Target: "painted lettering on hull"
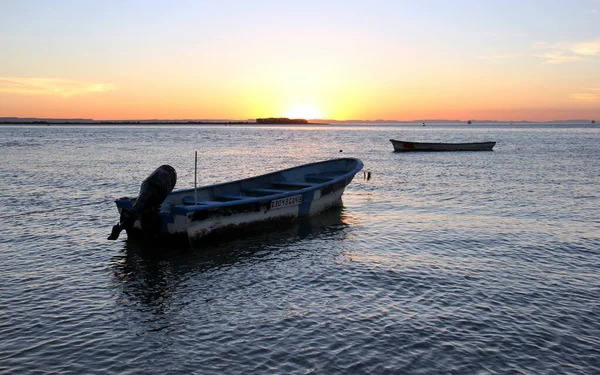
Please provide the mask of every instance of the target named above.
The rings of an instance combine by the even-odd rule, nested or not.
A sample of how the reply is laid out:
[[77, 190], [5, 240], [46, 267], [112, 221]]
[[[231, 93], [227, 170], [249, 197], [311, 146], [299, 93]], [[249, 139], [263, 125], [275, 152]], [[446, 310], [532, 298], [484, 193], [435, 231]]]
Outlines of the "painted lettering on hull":
[[270, 208], [271, 209], [275, 209], [292, 206], [298, 205], [302, 203], [302, 195], [296, 195], [294, 196], [278, 199], [271, 201]]

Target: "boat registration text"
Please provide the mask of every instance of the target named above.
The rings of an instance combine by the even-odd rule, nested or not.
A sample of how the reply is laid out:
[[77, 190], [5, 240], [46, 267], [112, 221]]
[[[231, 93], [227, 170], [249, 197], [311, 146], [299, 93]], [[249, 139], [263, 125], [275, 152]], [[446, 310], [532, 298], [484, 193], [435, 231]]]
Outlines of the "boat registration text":
[[296, 195], [294, 196], [278, 199], [271, 201], [270, 209], [274, 209], [281, 208], [291, 206], [298, 205], [302, 203], [302, 195]]

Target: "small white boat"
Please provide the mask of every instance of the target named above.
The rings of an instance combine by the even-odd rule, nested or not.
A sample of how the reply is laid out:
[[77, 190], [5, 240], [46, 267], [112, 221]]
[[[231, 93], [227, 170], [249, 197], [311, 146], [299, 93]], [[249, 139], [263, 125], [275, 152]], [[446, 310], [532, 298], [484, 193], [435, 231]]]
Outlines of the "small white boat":
[[307, 164], [258, 176], [235, 181], [188, 189], [172, 190], [176, 180], [175, 170], [167, 165], [159, 167], [142, 184], [139, 196], [135, 198], [124, 197], [115, 201], [121, 217], [108, 239], [116, 240], [122, 230], [126, 230], [128, 238], [148, 238], [152, 239], [183, 240], [191, 244], [268, 226], [294, 222], [299, 218], [313, 216], [341, 204], [341, 197], [346, 187], [363, 167], [363, 163], [359, 159], [349, 158], [341, 158]]
[[413, 142], [390, 139], [395, 152], [417, 152], [421, 151], [426, 152], [449, 151], [491, 151], [497, 142], [460, 143], [433, 143]]

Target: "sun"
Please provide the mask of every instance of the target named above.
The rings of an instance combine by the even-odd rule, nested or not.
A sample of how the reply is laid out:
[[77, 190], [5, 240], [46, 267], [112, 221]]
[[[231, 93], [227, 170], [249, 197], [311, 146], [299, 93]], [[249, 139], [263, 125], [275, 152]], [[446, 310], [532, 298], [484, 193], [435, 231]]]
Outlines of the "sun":
[[299, 119], [297, 118], [306, 119], [318, 119], [322, 118], [322, 111], [314, 105], [302, 103], [303, 104], [296, 104], [291, 106], [286, 113], [286, 117], [293, 119]]

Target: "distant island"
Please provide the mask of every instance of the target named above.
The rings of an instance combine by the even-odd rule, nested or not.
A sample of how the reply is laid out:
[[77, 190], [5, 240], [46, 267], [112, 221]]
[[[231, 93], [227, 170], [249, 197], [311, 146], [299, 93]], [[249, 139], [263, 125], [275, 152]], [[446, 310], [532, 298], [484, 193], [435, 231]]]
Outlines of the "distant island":
[[256, 123], [261, 124], [308, 124], [308, 121], [305, 119], [300, 119], [278, 118], [258, 118], [257, 120], [256, 118]]

